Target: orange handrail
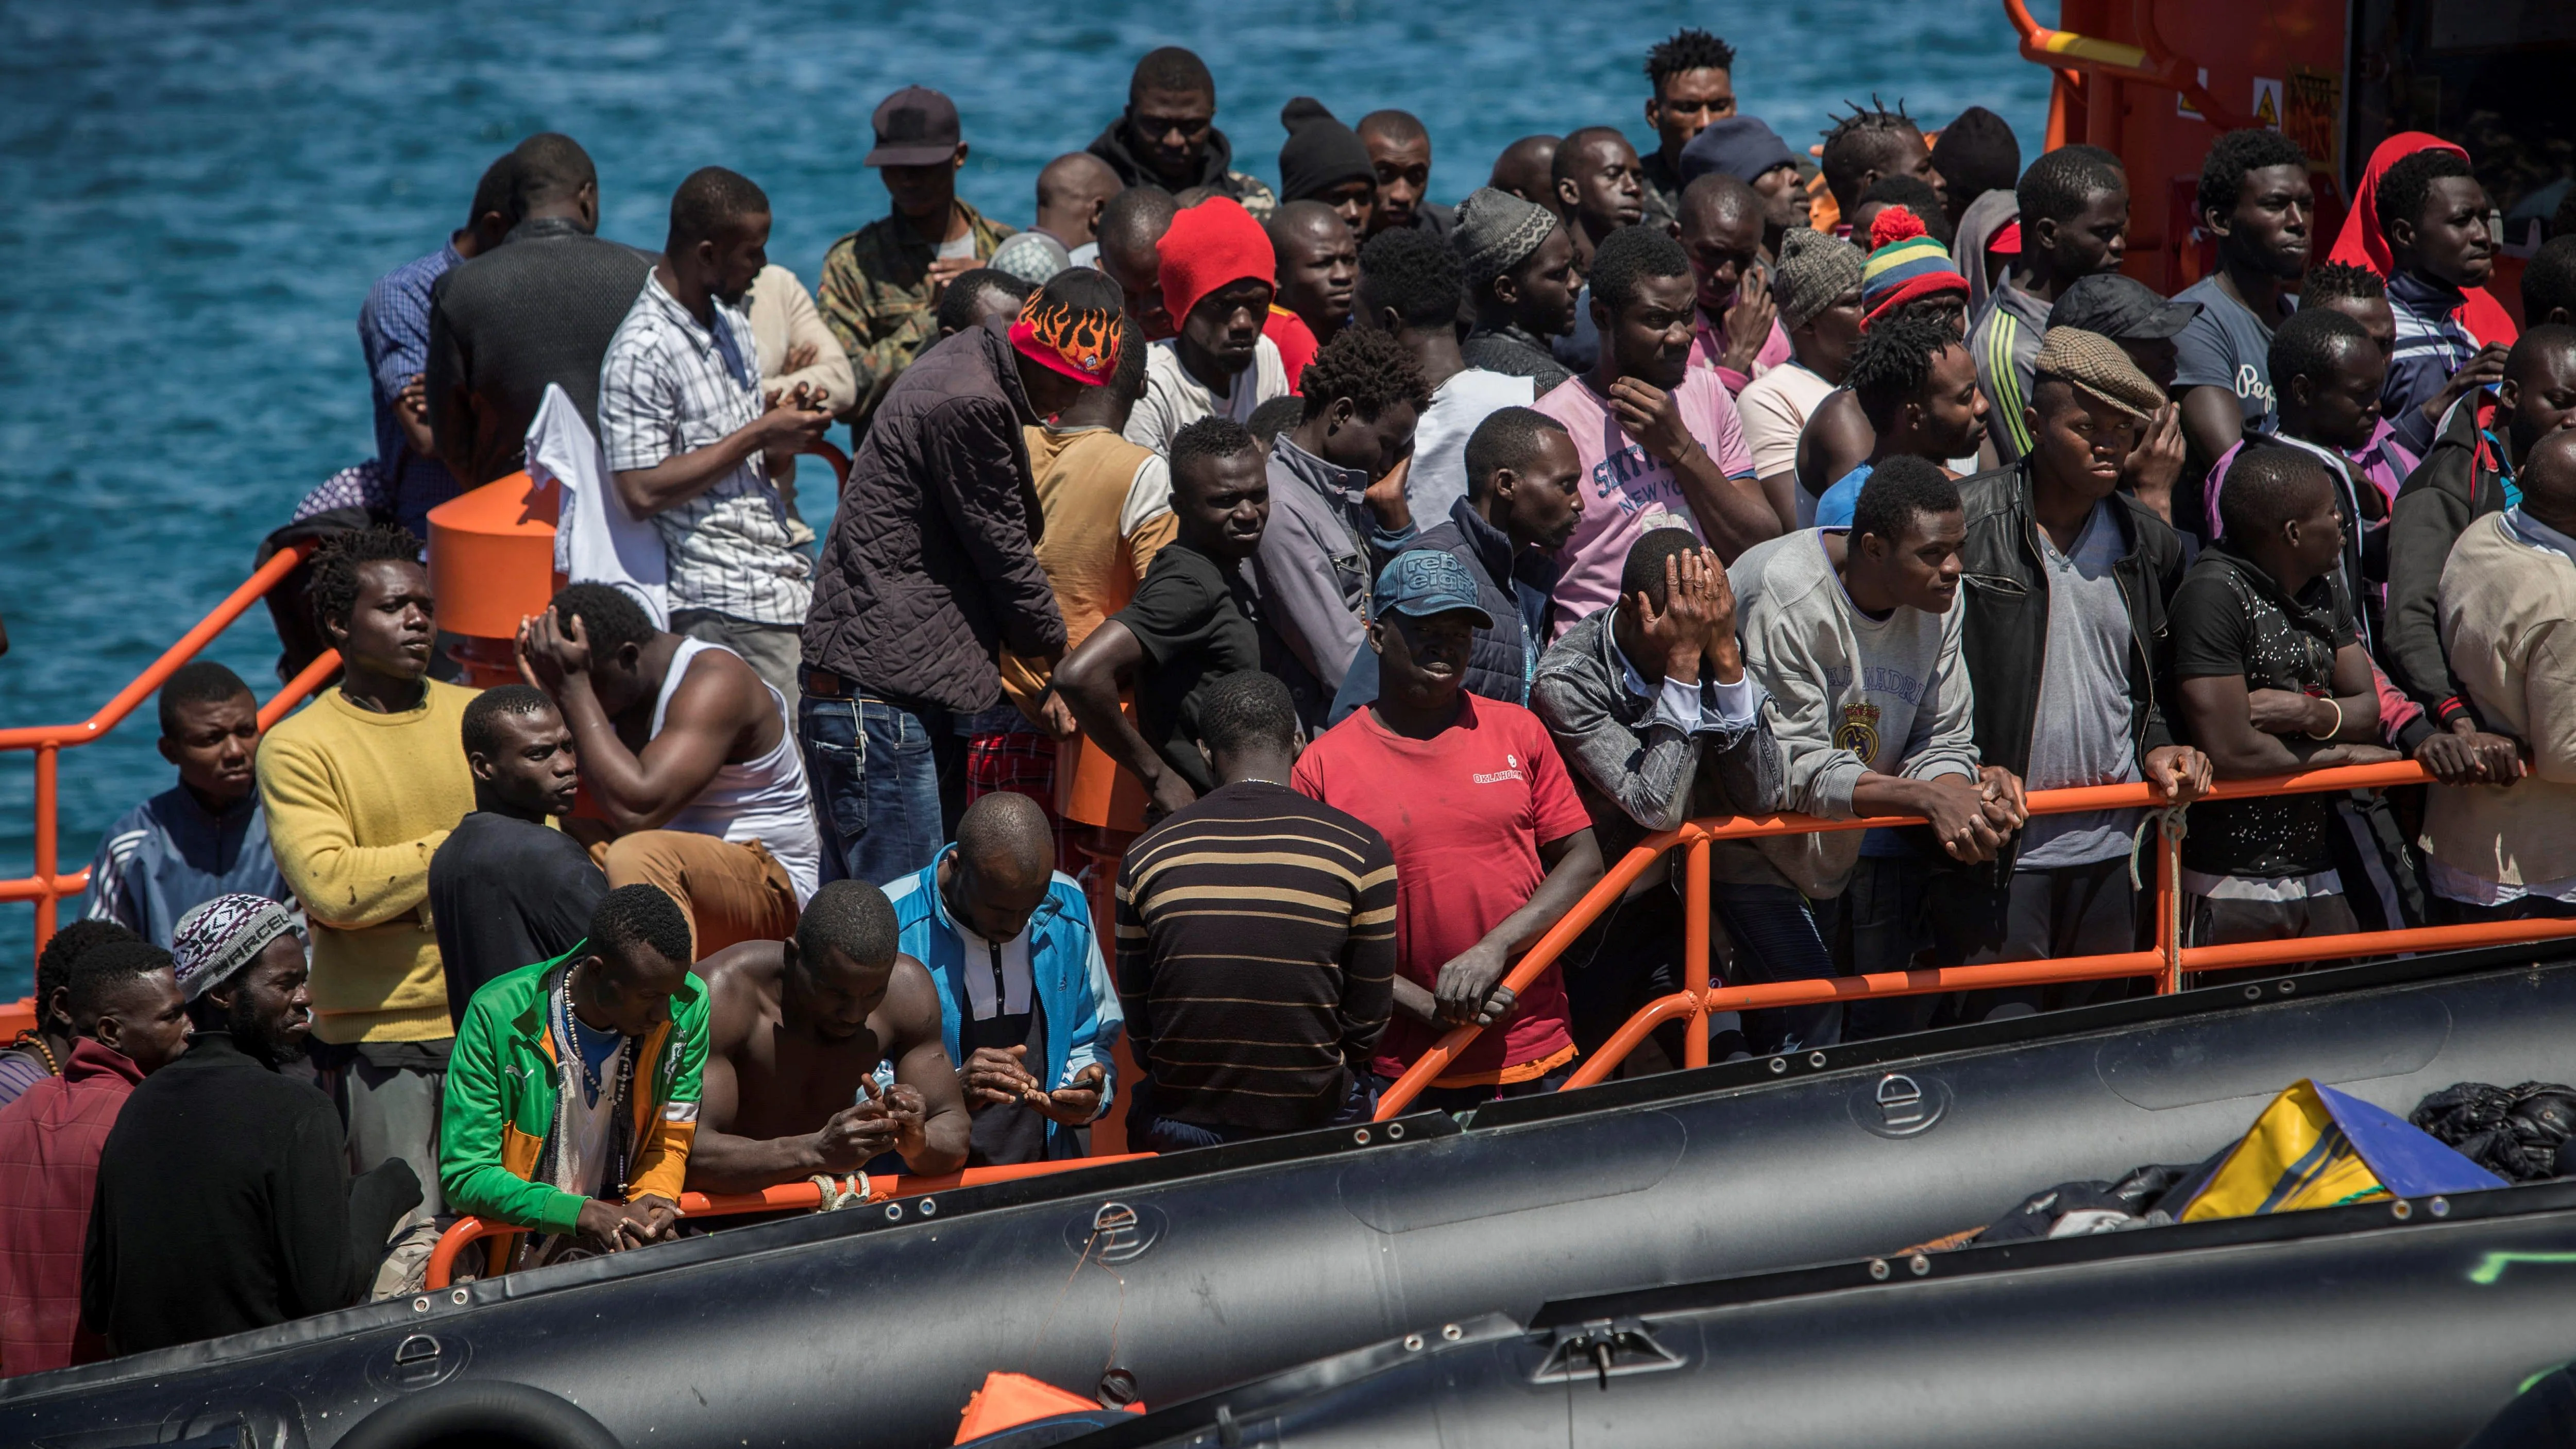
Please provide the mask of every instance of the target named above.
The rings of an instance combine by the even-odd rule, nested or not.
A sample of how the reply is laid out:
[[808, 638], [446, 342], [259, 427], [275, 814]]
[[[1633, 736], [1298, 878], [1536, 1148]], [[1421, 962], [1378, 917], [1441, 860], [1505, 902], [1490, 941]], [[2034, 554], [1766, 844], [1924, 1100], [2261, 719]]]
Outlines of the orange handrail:
[[[33, 901], [36, 906], [34, 949], [39, 956], [56, 929], [59, 900], [87, 888], [87, 868], [66, 875], [59, 872], [58, 783], [59, 750], [93, 742], [116, 728], [128, 715], [304, 561], [314, 545], [307, 540], [280, 549], [216, 607], [90, 717], [76, 724], [0, 729], [0, 750], [31, 750], [35, 753], [34, 870], [28, 878], [0, 879], [0, 902]], [[327, 651], [277, 693], [260, 711], [260, 726], [264, 731], [311, 693], [339, 664], [337, 653]]]
[[[2146, 951], [1715, 988], [1710, 985], [1708, 850], [1713, 841], [1924, 823], [1920, 817], [1827, 818], [1782, 814], [1689, 822], [1641, 842], [1537, 942], [1500, 984], [1522, 993], [1568, 945], [1620, 899], [1628, 885], [1675, 845], [1686, 849], [1684, 990], [1647, 1004], [1568, 1079], [1567, 1090], [1603, 1081], [1657, 1025], [1686, 1015], [1693, 1023], [1685, 1042], [1685, 1067], [1707, 1064], [1706, 1019], [1713, 1013], [1974, 989], [2041, 985], [2155, 974], [2159, 992], [2175, 992], [2188, 972], [2317, 961], [2355, 956], [2527, 942], [2576, 936], [2576, 919], [2493, 922], [2200, 947], [2183, 946], [2179, 926], [2179, 835], [2159, 822], [2156, 881], [2157, 945]], [[2427, 783], [2432, 778], [2419, 764], [2403, 761], [2216, 782], [2205, 801]], [[1481, 1031], [1471, 1024], [1449, 1030], [1381, 1096], [1374, 1117], [1382, 1121], [1400, 1114]], [[2026, 805], [2033, 815], [2125, 808], [2163, 808], [2151, 786], [2132, 784], [2029, 792]]]
[[[2052, 69], [2063, 82], [2078, 72], [2179, 91], [2209, 124], [2221, 131], [2245, 128], [2252, 122], [2241, 112], [2217, 102], [2199, 81], [2197, 68], [2166, 47], [2154, 22], [2152, 0], [2136, 0], [2132, 19], [2143, 45], [2132, 45], [2038, 25], [2023, 0], [2002, 0], [2004, 12], [2018, 35], [2022, 57]], [[2051, 146], [2063, 143], [2053, 116]]]
[[[868, 1177], [866, 1202], [873, 1203], [955, 1189], [1054, 1174], [1090, 1166], [1149, 1158], [1157, 1154], [1145, 1152], [967, 1169], [949, 1174], [922, 1176], [878, 1175]], [[693, 1220], [733, 1215], [816, 1210], [822, 1204], [821, 1189], [810, 1180], [776, 1185], [752, 1193], [716, 1194], [684, 1192], [678, 1202], [683, 1218]], [[459, 1219], [441, 1235], [426, 1268], [425, 1291], [443, 1290], [452, 1280], [457, 1256], [473, 1242], [521, 1234], [525, 1230], [468, 1216]]]

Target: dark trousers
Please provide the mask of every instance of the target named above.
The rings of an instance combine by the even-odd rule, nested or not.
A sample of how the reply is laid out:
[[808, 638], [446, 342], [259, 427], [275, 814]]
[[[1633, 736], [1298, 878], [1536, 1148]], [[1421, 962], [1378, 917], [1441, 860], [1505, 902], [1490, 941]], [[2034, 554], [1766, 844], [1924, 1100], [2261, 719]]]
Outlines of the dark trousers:
[[[1406, 1111], [1435, 1110], [1452, 1113], [1466, 1112], [1495, 1101], [1531, 1096], [1561, 1090], [1577, 1068], [1577, 1062], [1569, 1062], [1541, 1077], [1508, 1084], [1486, 1084], [1451, 1088], [1427, 1087], [1407, 1106]], [[1375, 1076], [1373, 1097], [1381, 1097], [1395, 1085], [1396, 1077]]]
[[[2185, 945], [2200, 946], [2272, 941], [2351, 933], [2360, 929], [2354, 910], [2343, 893], [2279, 902], [2255, 901], [2185, 895], [2184, 902]], [[2295, 961], [2273, 965], [2191, 973], [2184, 983], [2191, 987], [2222, 986], [2267, 979], [2311, 969], [2315, 963]]]
[[[2113, 954], [2140, 949], [2139, 895], [2130, 885], [2126, 856], [2056, 869], [2016, 871], [2002, 885], [1990, 888], [1966, 873], [1950, 873], [1933, 893], [1931, 913], [1938, 958], [1946, 963], [1969, 965]], [[2134, 982], [2129, 977], [2044, 987], [2012, 987], [1962, 993], [1954, 1000], [1957, 1019], [1969, 1022], [2006, 1019], [2126, 997]]]
[[964, 805], [966, 740], [956, 732], [954, 713], [934, 706], [901, 704], [863, 692], [840, 698], [803, 695], [799, 703], [798, 730], [824, 845], [823, 880], [858, 879], [883, 886], [930, 865], [953, 832]]
[[[1243, 1127], [1194, 1123], [1155, 1113], [1151, 1078], [1136, 1082], [1129, 1098], [1128, 1132], [1131, 1148], [1161, 1153], [1224, 1145], [1281, 1134]], [[1352, 1072], [1343, 1104], [1319, 1128], [1369, 1121], [1375, 1111], [1378, 1080], [1371, 1072]]]
[[[1599, 1051], [1629, 1018], [1655, 999], [1679, 992], [1683, 979], [1684, 907], [1674, 884], [1665, 881], [1618, 902], [1559, 957], [1570, 1008], [1572, 1036], [1585, 1058]], [[1659, 1025], [1652, 1037], [1669, 1059], [1678, 1065], [1683, 1059], [1686, 1022], [1678, 1020]]]
[[[1828, 978], [1838, 974], [1806, 897], [1783, 885], [1716, 884], [1712, 889], [1713, 916], [1736, 944], [1732, 985], [1742, 986]], [[1748, 1011], [1741, 1016], [1747, 1049], [1758, 1056], [1837, 1045], [1841, 1041], [1842, 1007], [1835, 1001], [1802, 1006]]]
[[2527, 896], [2501, 905], [2481, 906], [2434, 895], [2432, 900], [2436, 918], [2441, 924], [2468, 924], [2530, 920], [2576, 918], [2576, 902], [2562, 902], [2536, 896]]
[[[1838, 896], [1812, 903], [1820, 931], [1834, 957], [1837, 975], [1868, 975], [1910, 970], [1927, 943], [1923, 903], [1931, 867], [1917, 855], [1897, 857], [1862, 856], [1846, 889]], [[1936, 994], [1845, 1002], [1842, 1037], [1853, 1042], [1924, 1030], [1940, 1000]]]

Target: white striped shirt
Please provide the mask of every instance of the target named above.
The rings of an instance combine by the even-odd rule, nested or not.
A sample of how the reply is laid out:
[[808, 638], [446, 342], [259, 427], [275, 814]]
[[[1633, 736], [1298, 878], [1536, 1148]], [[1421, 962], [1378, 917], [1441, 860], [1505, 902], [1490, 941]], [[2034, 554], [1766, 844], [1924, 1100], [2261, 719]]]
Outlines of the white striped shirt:
[[[653, 468], [671, 457], [710, 445], [754, 421], [764, 409], [758, 385], [757, 345], [745, 312], [715, 299], [715, 329], [704, 328], [661, 284], [657, 275], [651, 275], [611, 342], [602, 365], [598, 414], [603, 450], [612, 473]], [[756, 453], [708, 490], [653, 517], [668, 555], [670, 609], [701, 609], [765, 625], [802, 626], [811, 598], [812, 561], [792, 545], [781, 500], [765, 475], [765, 460]]]

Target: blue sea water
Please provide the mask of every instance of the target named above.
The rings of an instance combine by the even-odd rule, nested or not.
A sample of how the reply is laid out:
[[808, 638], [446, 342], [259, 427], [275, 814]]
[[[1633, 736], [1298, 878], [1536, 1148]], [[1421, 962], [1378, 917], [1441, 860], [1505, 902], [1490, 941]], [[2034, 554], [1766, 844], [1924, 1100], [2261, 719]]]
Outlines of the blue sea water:
[[[1348, 120], [1383, 105], [1413, 110], [1436, 138], [1432, 196], [1454, 203], [1517, 136], [1615, 122], [1645, 147], [1643, 51], [1681, 24], [1704, 25], [1735, 43], [1740, 102], [1803, 150], [1845, 100], [1875, 94], [1937, 125], [1971, 103], [2003, 113], [2035, 156], [2046, 107], [2046, 73], [2024, 61], [1994, 0], [1782, 0], [1758, 6], [1341, 0], [1277, 7], [1195, 0], [1054, 5], [739, 3], [722, 7], [617, 4], [159, 3], [0, 3], [0, 608], [12, 649], [0, 662], [0, 726], [84, 719], [243, 578], [257, 543], [317, 481], [371, 451], [369, 400], [353, 320], [372, 278], [441, 244], [487, 162], [531, 131], [565, 130], [589, 148], [602, 174], [603, 235], [658, 245], [670, 188], [696, 166], [724, 163], [758, 180], [776, 208], [771, 255], [813, 284], [830, 241], [885, 211], [884, 191], [861, 164], [875, 102], [902, 84], [932, 84], [957, 99], [972, 148], [962, 193], [1006, 222], [1026, 224], [1038, 167], [1088, 142], [1120, 108], [1129, 66], [1154, 44], [1185, 43], [1210, 61], [1239, 166], [1275, 181], [1281, 103], [1311, 93]], [[62, 756], [62, 866], [79, 869], [114, 815], [167, 784], [147, 706], [107, 739]], [[0, 756], [0, 877], [25, 874], [33, 853], [31, 757]], [[210, 651], [268, 693], [277, 643], [257, 607]], [[0, 1000], [26, 989], [33, 908], [0, 906]]]

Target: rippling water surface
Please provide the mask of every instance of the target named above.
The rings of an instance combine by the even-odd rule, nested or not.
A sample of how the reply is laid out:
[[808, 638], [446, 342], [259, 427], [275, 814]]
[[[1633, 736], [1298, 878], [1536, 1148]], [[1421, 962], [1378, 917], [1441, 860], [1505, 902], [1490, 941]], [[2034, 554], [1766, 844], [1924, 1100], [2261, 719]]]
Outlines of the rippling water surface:
[[[0, 600], [12, 647], [0, 664], [0, 726], [78, 720], [108, 698], [245, 575], [256, 543], [318, 479], [371, 451], [369, 403], [353, 318], [372, 278], [440, 243], [488, 160], [530, 131], [565, 130], [589, 147], [601, 171], [606, 236], [658, 244], [670, 187], [700, 164], [728, 164], [763, 184], [777, 209], [771, 255], [814, 283], [825, 246], [886, 208], [863, 155], [875, 101], [907, 82], [938, 86], [959, 101], [972, 151], [963, 194], [1008, 222], [1026, 223], [1036, 168], [1087, 142], [1118, 109], [1133, 58], [1156, 43], [1187, 43], [1210, 61], [1239, 166], [1274, 180], [1280, 104], [1312, 93], [1348, 120], [1384, 104], [1417, 112], [1435, 135], [1434, 197], [1455, 202], [1518, 135], [1615, 122], [1645, 143], [1643, 49], [1682, 23], [1710, 27], [1737, 44], [1741, 103], [1803, 149], [1843, 99], [1875, 93], [1937, 123], [1976, 102], [2004, 113], [2033, 155], [2045, 114], [2045, 73], [2020, 59], [1993, 0], [1789, 0], [1774, 5], [1394, 3], [780, 4], [653, 8], [607, 4], [143, 4], [16, 0], [0, 5]], [[63, 864], [77, 870], [114, 814], [166, 783], [147, 707], [120, 731], [63, 757], [61, 807]], [[20, 753], [0, 758], [0, 876], [23, 875], [32, 858], [32, 769]], [[212, 651], [266, 694], [277, 646], [257, 608]], [[25, 990], [32, 908], [0, 906], [0, 1000]]]

